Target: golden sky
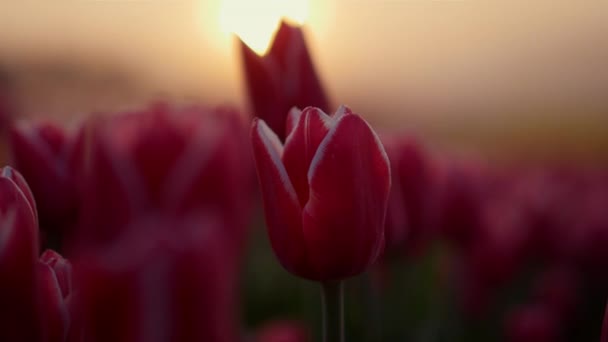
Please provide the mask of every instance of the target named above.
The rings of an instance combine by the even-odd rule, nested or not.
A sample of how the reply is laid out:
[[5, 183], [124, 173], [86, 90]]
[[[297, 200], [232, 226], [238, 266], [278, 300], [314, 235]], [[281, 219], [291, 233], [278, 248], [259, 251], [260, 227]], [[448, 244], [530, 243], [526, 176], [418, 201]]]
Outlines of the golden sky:
[[[345, 103], [381, 118], [399, 115], [433, 115], [450, 111], [478, 113], [513, 107], [514, 111], [532, 108], [608, 108], [608, 1], [533, 1], [329, 0], [310, 0], [306, 34], [323, 80], [334, 102]], [[104, 63], [125, 65], [163, 93], [194, 94], [212, 103], [243, 102], [237, 51], [230, 36], [222, 31], [220, 20], [221, 0], [100, 0], [94, 1], [76, 0], [0, 1], [0, 59], [83, 59]], [[255, 10], [248, 10], [249, 16], [261, 15]]]

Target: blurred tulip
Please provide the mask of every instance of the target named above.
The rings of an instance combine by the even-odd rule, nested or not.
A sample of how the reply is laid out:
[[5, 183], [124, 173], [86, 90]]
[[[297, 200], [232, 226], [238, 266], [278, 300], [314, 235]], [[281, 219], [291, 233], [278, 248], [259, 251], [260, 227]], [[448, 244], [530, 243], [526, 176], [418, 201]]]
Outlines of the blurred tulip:
[[176, 109], [162, 103], [143, 111], [127, 113], [99, 120], [91, 124], [90, 157], [83, 179], [82, 217], [78, 237], [85, 245], [107, 243], [117, 238], [135, 217], [160, 212], [166, 214], [182, 215], [195, 211], [209, 211], [221, 213], [236, 244], [242, 243], [246, 226], [253, 172], [247, 147], [246, 130], [237, 111], [223, 109], [213, 110], [197, 107]]
[[11, 102], [10, 90], [8, 84], [5, 83], [0, 75], [0, 134], [5, 134], [7, 130], [9, 123], [13, 119], [14, 115], [14, 106]]
[[392, 185], [390, 194], [386, 220], [386, 240], [387, 248], [397, 252], [401, 250], [412, 252], [408, 249], [414, 249], [414, 252], [420, 252], [431, 237], [434, 224], [431, 219], [432, 215], [434, 194], [433, 179], [432, 171], [425, 151], [415, 140], [392, 137], [385, 137], [383, 141], [391, 166]]
[[318, 107], [325, 111], [330, 110], [327, 98], [316, 73], [301, 28], [282, 22], [274, 39], [269, 51], [266, 55], [260, 56], [241, 41], [242, 56], [247, 87], [254, 114], [265, 121], [270, 128], [276, 133], [282, 142], [285, 138], [285, 128], [288, 110], [295, 106], [301, 108], [308, 106]]
[[555, 268], [544, 272], [537, 278], [533, 289], [536, 301], [548, 308], [560, 322], [568, 322], [571, 318], [576, 317], [579, 301], [579, 282], [580, 276], [575, 272], [567, 268]]
[[439, 230], [448, 240], [461, 248], [467, 249], [483, 229], [482, 214], [482, 196], [481, 187], [482, 177], [477, 173], [458, 167], [452, 167], [448, 169], [442, 188], [439, 212]]
[[81, 143], [81, 132], [70, 132], [56, 125], [46, 122], [30, 123], [20, 122], [13, 126], [10, 132], [9, 142], [12, 162], [15, 166], [25, 177], [30, 185], [37, 202], [40, 218], [40, 224], [43, 230], [53, 234], [62, 233], [72, 228], [77, 218], [77, 199], [76, 190], [77, 156]]
[[321, 281], [338, 280], [359, 274], [375, 261], [384, 244], [384, 222], [390, 186], [390, 165], [381, 142], [369, 125], [358, 115], [343, 107], [330, 117], [317, 108], [309, 107], [301, 111], [291, 111], [288, 126], [287, 138], [284, 146], [263, 120], [254, 119], [251, 132], [255, 159], [262, 192], [266, 221], [271, 244], [281, 264], [291, 273], [308, 279]]
[[312, 341], [309, 330], [301, 323], [293, 321], [274, 321], [264, 325], [256, 334], [255, 342], [307, 342]]
[[70, 309], [67, 300], [72, 293], [72, 276], [71, 263], [53, 250], [46, 250], [40, 258], [37, 268], [37, 272], [39, 291], [39, 306], [41, 318], [43, 340], [49, 342], [57, 341], [58, 342], [66, 341], [70, 327]]
[[559, 326], [552, 313], [544, 307], [532, 304], [534, 305], [519, 308], [514, 311], [507, 317], [506, 324], [506, 329], [507, 341], [514, 342], [551, 342], [560, 341], [559, 336]]
[[38, 253], [38, 232], [34, 202], [30, 191], [22, 177], [9, 166], [2, 168], [0, 176], [0, 341], [35, 341], [38, 337], [39, 332], [35, 328], [37, 323], [35, 286], [36, 264]]
[[232, 342], [237, 340], [235, 289], [235, 271], [226, 246], [227, 241], [213, 221], [192, 218], [183, 220], [151, 218], [133, 224], [146, 226], [135, 228], [111, 245], [101, 251], [84, 256], [75, 266], [76, 278], [80, 286], [82, 319], [86, 341], [127, 341], [131, 342], [144, 341], [187, 341]]

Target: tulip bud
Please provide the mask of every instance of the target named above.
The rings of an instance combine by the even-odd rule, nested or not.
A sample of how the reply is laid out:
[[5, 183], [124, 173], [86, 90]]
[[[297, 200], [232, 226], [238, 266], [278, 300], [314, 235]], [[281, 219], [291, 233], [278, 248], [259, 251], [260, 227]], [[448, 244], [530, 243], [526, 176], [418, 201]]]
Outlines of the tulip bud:
[[236, 341], [235, 288], [236, 273], [226, 247], [226, 241], [220, 232], [222, 228], [209, 221], [196, 219], [183, 221], [156, 218], [132, 223], [141, 226], [134, 228], [103, 250], [84, 256], [75, 267], [76, 278], [80, 287], [80, 311], [86, 341], [132, 341], [200, 341], [229, 342]]
[[70, 327], [70, 312], [67, 300], [72, 291], [72, 276], [71, 263], [53, 250], [46, 250], [40, 258], [37, 268], [37, 272], [39, 291], [39, 305], [44, 341], [51, 342], [55, 341], [59, 342], [66, 341]]
[[262, 192], [266, 221], [271, 244], [281, 264], [291, 273], [308, 279], [321, 281], [338, 280], [359, 274], [375, 261], [384, 244], [384, 223], [390, 186], [390, 165], [384, 149], [379, 139], [366, 121], [343, 106], [332, 117], [317, 108], [309, 107], [300, 112], [293, 112], [289, 119], [287, 138], [284, 146], [262, 119], [254, 119], [251, 135], [258, 176]]
[[20, 174], [9, 167], [3, 167], [0, 177], [0, 318], [0, 340], [7, 341], [25, 341], [36, 338], [38, 333], [32, 326], [36, 326], [35, 276], [36, 262], [38, 254], [38, 231], [36, 222], [35, 205], [29, 189]]
[[259, 55], [242, 42], [241, 43], [244, 69], [249, 97], [255, 115], [265, 121], [272, 131], [276, 133], [282, 142], [285, 138], [285, 129], [287, 113], [293, 107], [315, 106], [327, 111], [329, 107], [328, 101], [314, 68], [301, 28], [282, 22], [275, 37], [268, 53], [263, 56]]

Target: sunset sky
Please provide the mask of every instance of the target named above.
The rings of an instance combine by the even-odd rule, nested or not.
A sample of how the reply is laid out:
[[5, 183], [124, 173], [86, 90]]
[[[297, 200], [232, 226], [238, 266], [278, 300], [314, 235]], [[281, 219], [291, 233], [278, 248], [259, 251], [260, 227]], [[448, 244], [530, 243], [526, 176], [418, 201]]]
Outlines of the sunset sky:
[[[498, 2], [476, 1], [338, 0], [332, 1], [310, 0], [306, 7], [305, 30], [320, 74], [334, 102], [349, 104], [381, 121], [391, 117], [446, 115], [457, 113], [509, 112], [559, 109], [569, 113], [574, 107], [596, 112], [608, 108], [608, 1], [520, 1]], [[41, 1], [3, 1], [0, 6], [0, 61], [83, 60], [104, 65], [120, 65], [132, 71], [153, 88], [163, 93], [195, 96], [211, 103], [245, 103], [235, 42], [222, 23], [226, 14], [221, 0], [151, 0]], [[245, 21], [265, 13], [264, 8], [249, 8], [228, 13], [231, 21]]]

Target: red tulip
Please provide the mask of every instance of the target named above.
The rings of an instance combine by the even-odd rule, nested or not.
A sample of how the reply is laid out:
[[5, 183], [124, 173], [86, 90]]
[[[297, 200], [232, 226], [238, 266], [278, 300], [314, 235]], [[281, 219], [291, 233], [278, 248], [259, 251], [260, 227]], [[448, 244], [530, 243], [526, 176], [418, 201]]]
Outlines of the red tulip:
[[265, 324], [261, 329], [259, 329], [256, 335], [255, 342], [307, 342], [312, 340], [309, 331], [302, 323], [293, 321], [276, 321]]
[[180, 215], [195, 211], [207, 210], [221, 213], [226, 220], [235, 242], [243, 239], [247, 208], [249, 204], [250, 166], [249, 157], [244, 146], [246, 142], [245, 128], [237, 112], [221, 109], [213, 110], [197, 107], [177, 109], [161, 104], [144, 111], [128, 113], [93, 122], [91, 130], [90, 160], [84, 176], [82, 220], [78, 237], [86, 243], [105, 243], [117, 238], [135, 217], [159, 212]]
[[[135, 228], [104, 250], [84, 257], [75, 267], [76, 278], [80, 285], [82, 320], [86, 341], [132, 341], [189, 341], [230, 342], [237, 341], [235, 326], [236, 320], [234, 287], [236, 278], [223, 235], [218, 234], [222, 228], [209, 221], [199, 220], [152, 219], [133, 224], [146, 226]], [[170, 226], [173, 231], [168, 230], [166, 226]], [[142, 229], [148, 233], [141, 234]]]
[[434, 191], [432, 170], [426, 153], [416, 141], [409, 139], [387, 137], [383, 140], [389, 158], [391, 162], [391, 168], [392, 184], [386, 222], [386, 246], [396, 252], [411, 248], [416, 249], [422, 248], [429, 239], [432, 232], [433, 224], [431, 219], [433, 191]]
[[38, 232], [36, 219], [35, 206], [30, 190], [20, 174], [9, 167], [3, 167], [0, 177], [0, 341], [27, 341], [36, 339], [39, 332], [35, 329], [37, 320], [36, 316], [35, 281], [36, 264], [38, 253]]
[[282, 142], [285, 138], [284, 131], [288, 111], [294, 106], [302, 108], [308, 106], [318, 107], [325, 111], [329, 110], [329, 104], [313, 65], [301, 28], [282, 22], [268, 53], [263, 56], [258, 55], [241, 41], [244, 69], [249, 96], [255, 115], [264, 120], [267, 124], [279, 137]]
[[50, 342], [55, 341], [59, 342], [66, 341], [70, 327], [70, 308], [68, 302], [68, 298], [72, 293], [72, 275], [71, 264], [59, 254], [51, 250], [47, 250], [41, 255], [37, 268], [37, 272], [39, 291], [39, 305], [44, 341]]
[[251, 134], [258, 175], [262, 191], [266, 221], [271, 244], [281, 264], [290, 272], [304, 278], [321, 281], [338, 280], [361, 273], [375, 261], [384, 244], [384, 222], [390, 186], [390, 168], [388, 159], [379, 139], [369, 125], [362, 118], [345, 107], [341, 107], [334, 115], [328, 116], [317, 108], [309, 107], [301, 111], [291, 111], [288, 124], [287, 138], [284, 146], [263, 120], [254, 119]]
[[30, 123], [21, 122], [11, 128], [9, 142], [12, 161], [18, 170], [23, 173], [31, 187], [36, 199], [40, 213], [40, 222], [43, 229], [55, 233], [60, 233], [72, 227], [76, 220], [76, 210], [77, 204], [75, 175], [76, 171], [76, 159], [82, 140], [82, 133], [72, 133], [51, 123]]

